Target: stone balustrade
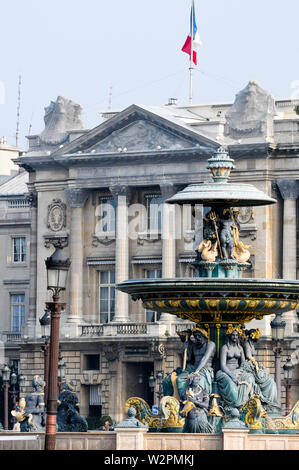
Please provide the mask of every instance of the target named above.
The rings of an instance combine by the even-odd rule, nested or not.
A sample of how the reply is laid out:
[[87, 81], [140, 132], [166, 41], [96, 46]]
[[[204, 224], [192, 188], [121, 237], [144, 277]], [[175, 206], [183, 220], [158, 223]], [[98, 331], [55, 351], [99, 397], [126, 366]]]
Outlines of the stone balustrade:
[[79, 337], [83, 337], [116, 336], [127, 336], [136, 335], [153, 337], [162, 336], [167, 336], [177, 337], [177, 332], [180, 331], [193, 328], [195, 324], [182, 322], [183, 323], [158, 323], [112, 323], [102, 324], [84, 325], [80, 325], [79, 330]]

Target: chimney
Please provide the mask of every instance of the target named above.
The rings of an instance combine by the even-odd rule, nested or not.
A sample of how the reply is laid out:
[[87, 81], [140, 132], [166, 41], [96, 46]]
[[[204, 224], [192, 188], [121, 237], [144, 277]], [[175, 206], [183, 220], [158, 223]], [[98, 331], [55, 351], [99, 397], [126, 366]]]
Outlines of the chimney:
[[169, 97], [167, 106], [173, 106], [177, 105], [177, 98], [170, 98]]

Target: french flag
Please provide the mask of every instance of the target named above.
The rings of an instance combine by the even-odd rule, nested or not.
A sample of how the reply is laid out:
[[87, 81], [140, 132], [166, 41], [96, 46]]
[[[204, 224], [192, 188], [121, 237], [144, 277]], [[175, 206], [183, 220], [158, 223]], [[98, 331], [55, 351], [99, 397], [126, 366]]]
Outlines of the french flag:
[[197, 64], [197, 52], [198, 48], [202, 45], [198, 31], [195, 18], [195, 15], [194, 0], [192, 0], [191, 12], [190, 19], [190, 33], [187, 38], [183, 47], [182, 46], [182, 51], [186, 53], [190, 56], [190, 61], [191, 59], [191, 49], [193, 49], [193, 62], [196, 66]]

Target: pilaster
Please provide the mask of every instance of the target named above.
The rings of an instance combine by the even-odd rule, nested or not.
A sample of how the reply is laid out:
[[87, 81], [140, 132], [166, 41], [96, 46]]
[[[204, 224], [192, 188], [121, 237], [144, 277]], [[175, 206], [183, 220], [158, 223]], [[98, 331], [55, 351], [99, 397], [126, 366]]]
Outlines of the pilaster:
[[[163, 184], [160, 184], [160, 189], [163, 201], [162, 218], [162, 278], [176, 278], [176, 228], [175, 223], [176, 219], [175, 214], [175, 205], [165, 203], [165, 201], [174, 195], [177, 191], [177, 187], [171, 183], [167, 183]], [[174, 320], [173, 315], [166, 313], [162, 313], [160, 319], [163, 322], [170, 322]]]
[[[287, 279], [292, 280], [297, 278], [297, 246], [296, 234], [297, 216], [296, 212], [298, 192], [299, 187], [297, 180], [291, 179], [278, 179], [277, 183], [279, 190], [284, 201], [283, 212], [283, 244], [282, 255], [283, 279]], [[283, 316], [286, 321], [286, 336], [289, 336], [293, 334], [293, 325], [297, 320], [296, 312], [291, 311], [284, 314]]]
[[70, 228], [70, 257], [71, 261], [70, 276], [70, 313], [67, 322], [77, 324], [82, 321], [83, 309], [83, 265], [84, 261], [83, 244], [83, 209], [90, 192], [89, 190], [77, 188], [64, 189], [71, 209]]
[[[115, 281], [116, 285], [125, 280], [129, 279], [129, 248], [128, 225], [128, 204], [130, 203], [131, 195], [131, 188], [123, 185], [116, 185], [109, 188], [116, 204], [116, 237], [115, 260]], [[116, 289], [115, 294], [115, 314], [113, 322], [121, 323], [125, 323], [129, 321], [129, 295]]]
[[30, 243], [30, 280], [29, 303], [29, 309], [28, 316], [25, 329], [25, 334], [30, 338], [35, 336], [36, 314], [37, 283], [36, 268], [37, 264], [37, 202], [38, 200], [36, 190], [31, 190], [26, 198], [26, 200], [30, 203], [31, 211], [31, 220]]

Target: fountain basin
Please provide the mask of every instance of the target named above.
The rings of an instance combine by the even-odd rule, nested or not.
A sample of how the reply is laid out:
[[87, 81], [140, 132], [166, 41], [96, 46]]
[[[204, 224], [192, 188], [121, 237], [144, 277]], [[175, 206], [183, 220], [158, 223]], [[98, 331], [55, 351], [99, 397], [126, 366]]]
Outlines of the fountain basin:
[[246, 323], [254, 319], [262, 319], [264, 315], [282, 313], [299, 308], [299, 281], [285, 280], [210, 278], [182, 278], [166, 279], [145, 279], [124, 281], [116, 286], [119, 290], [131, 295], [133, 300], [141, 299], [146, 309], [173, 314], [179, 317], [199, 323], [212, 323], [231, 322]]

